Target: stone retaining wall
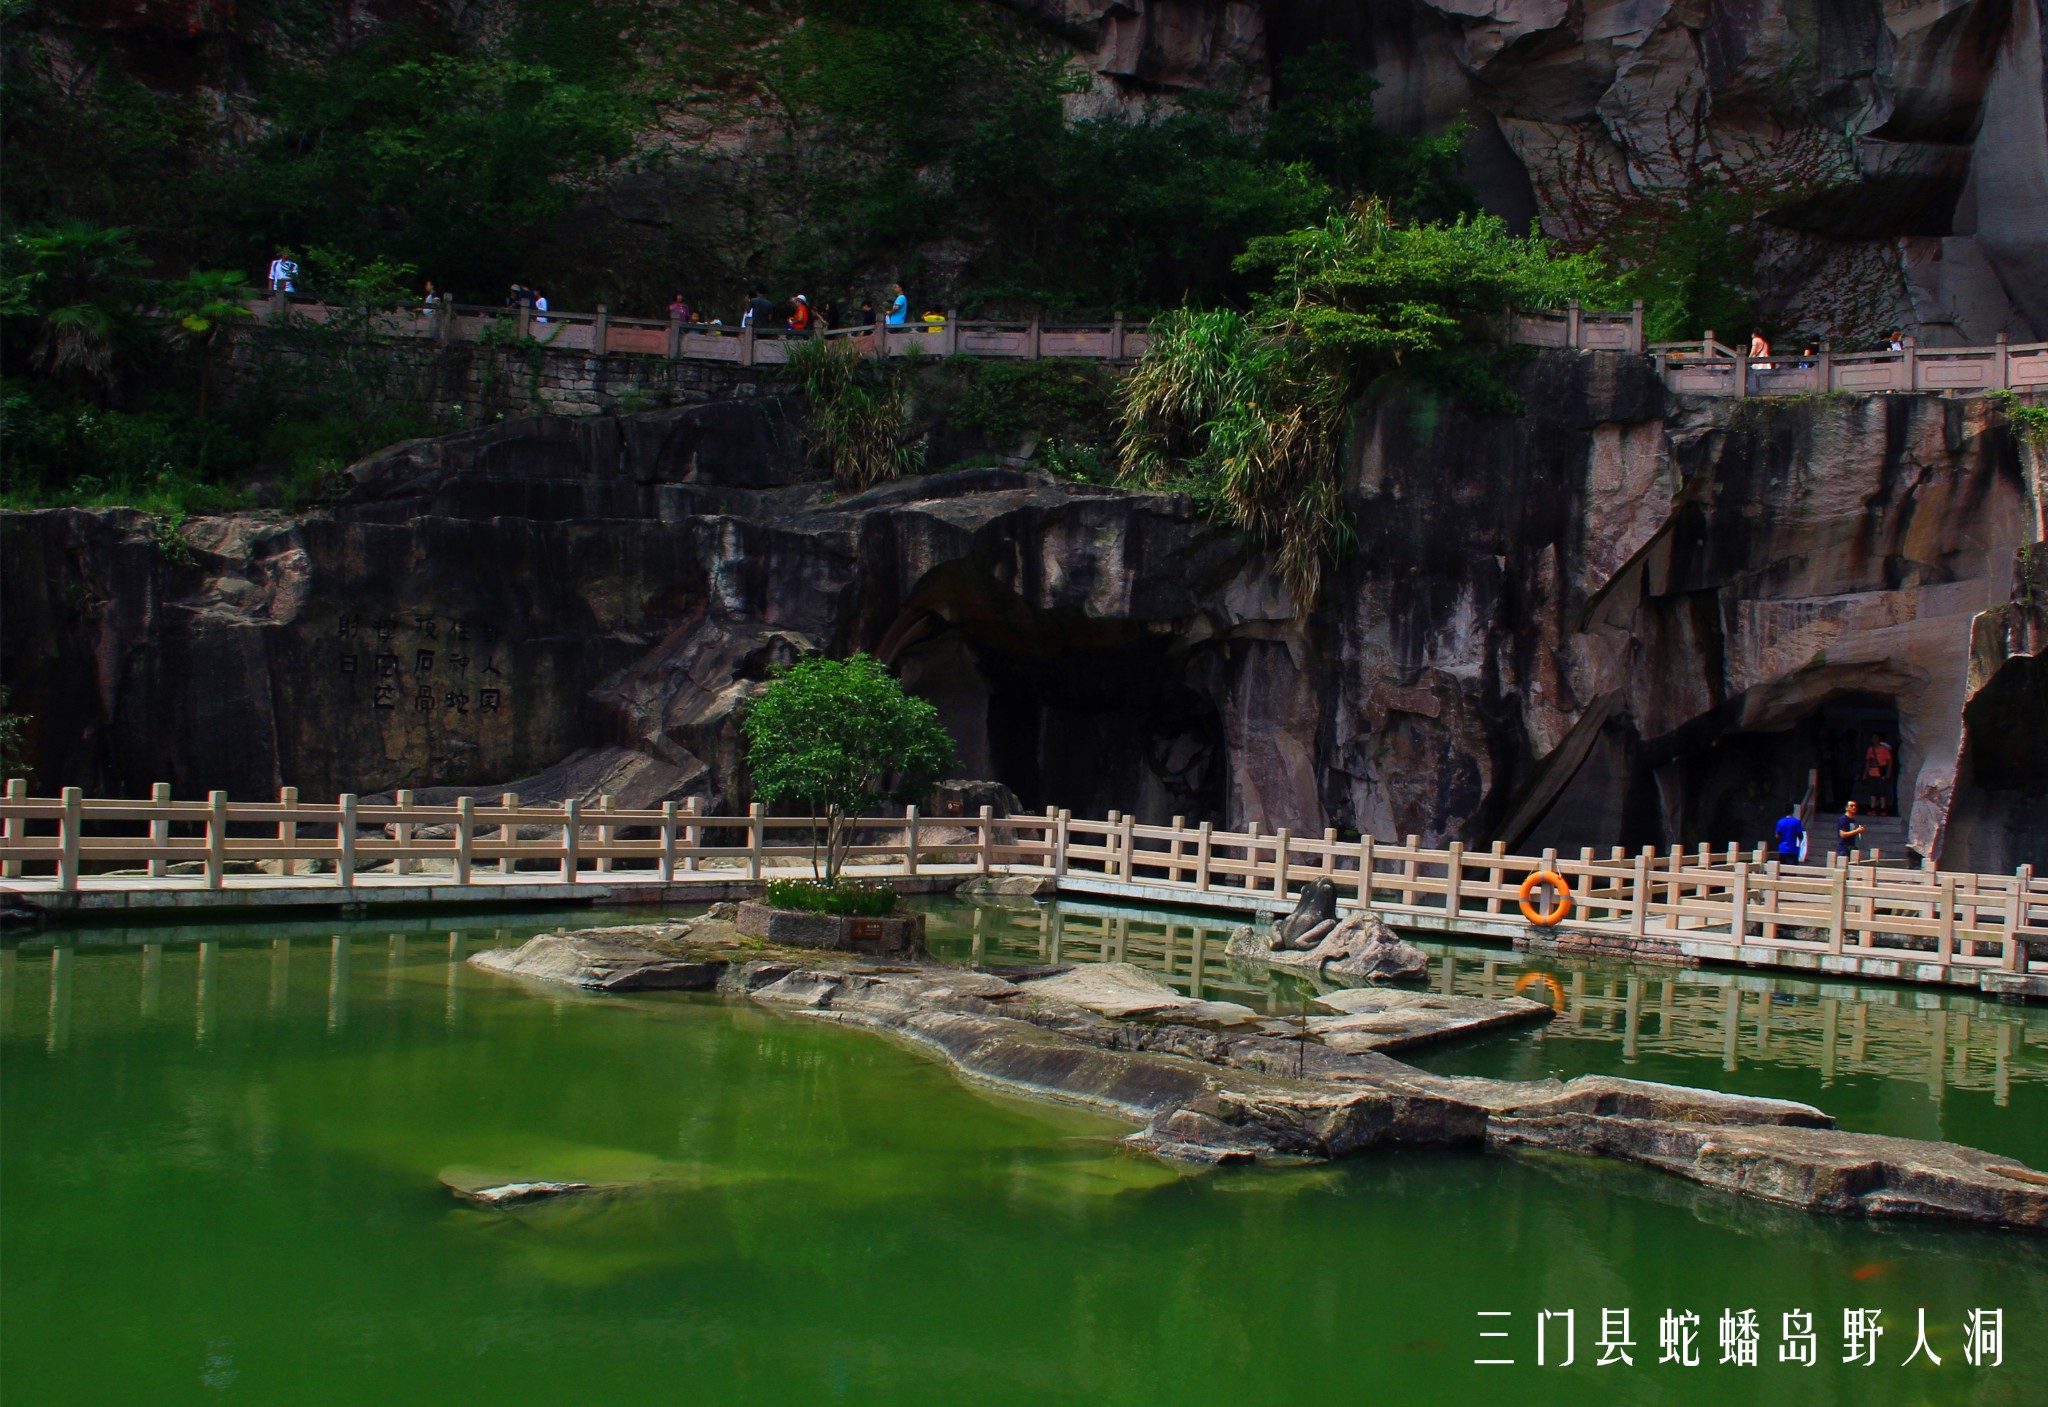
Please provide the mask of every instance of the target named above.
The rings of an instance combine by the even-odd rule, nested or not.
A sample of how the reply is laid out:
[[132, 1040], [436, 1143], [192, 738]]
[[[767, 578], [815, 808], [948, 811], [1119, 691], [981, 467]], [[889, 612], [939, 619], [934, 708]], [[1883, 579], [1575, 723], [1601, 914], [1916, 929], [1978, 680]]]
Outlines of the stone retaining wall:
[[322, 331], [257, 327], [241, 329], [229, 346], [218, 370], [226, 395], [303, 393], [350, 377], [371, 388], [375, 399], [426, 405], [441, 419], [466, 423], [533, 414], [584, 415], [652, 410], [755, 395], [778, 381], [782, 370], [616, 353], [604, 356], [535, 346], [493, 346], [402, 338], [346, 343]]

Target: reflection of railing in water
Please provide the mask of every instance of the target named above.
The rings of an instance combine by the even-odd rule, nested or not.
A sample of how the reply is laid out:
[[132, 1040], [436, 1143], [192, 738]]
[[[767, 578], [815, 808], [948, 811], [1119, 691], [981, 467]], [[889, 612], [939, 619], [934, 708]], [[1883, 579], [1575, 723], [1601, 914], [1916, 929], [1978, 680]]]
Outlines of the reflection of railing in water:
[[[1447, 994], [1497, 998], [1515, 995], [1518, 981], [1539, 969], [1557, 980], [1562, 992], [1560, 1018], [1540, 1031], [1543, 1039], [1617, 1042], [1628, 1060], [1658, 1055], [1714, 1059], [1731, 1072], [1746, 1062], [1816, 1069], [1825, 1080], [1869, 1076], [1923, 1082], [1938, 1098], [1947, 1088], [1989, 1093], [2003, 1106], [2013, 1081], [2048, 1083], [2048, 1024], [1970, 1010], [1974, 998], [1944, 998], [1929, 1006], [1919, 994], [1684, 970], [1666, 974], [1614, 973], [1576, 964], [1509, 958], [1479, 950], [1448, 949], [1432, 954], [1429, 989]], [[1064, 904], [1025, 912], [983, 909], [954, 922], [969, 929], [971, 959], [980, 962], [1126, 961], [1151, 969], [1198, 998], [1222, 996], [1269, 1006], [1282, 984], [1231, 964], [1224, 951], [1228, 925]]]

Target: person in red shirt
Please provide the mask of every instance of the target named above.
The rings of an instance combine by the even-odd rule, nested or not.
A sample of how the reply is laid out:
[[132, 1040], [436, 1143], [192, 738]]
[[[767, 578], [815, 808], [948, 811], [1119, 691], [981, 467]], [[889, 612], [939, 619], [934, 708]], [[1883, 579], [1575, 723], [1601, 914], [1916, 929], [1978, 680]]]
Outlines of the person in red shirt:
[[1876, 815], [1888, 815], [1894, 812], [1895, 806], [1892, 794], [1895, 757], [1893, 749], [1881, 735], [1872, 735], [1864, 760], [1864, 774], [1871, 801], [1872, 813]]
[[797, 333], [807, 333], [812, 329], [813, 315], [805, 295], [798, 294], [792, 300], [792, 313], [786, 324], [789, 331]]

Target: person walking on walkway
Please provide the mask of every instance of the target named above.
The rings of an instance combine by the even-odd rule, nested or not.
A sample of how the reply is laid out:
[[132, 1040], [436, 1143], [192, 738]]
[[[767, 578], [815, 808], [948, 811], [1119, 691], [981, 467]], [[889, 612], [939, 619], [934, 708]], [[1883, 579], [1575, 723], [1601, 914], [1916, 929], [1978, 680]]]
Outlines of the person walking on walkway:
[[907, 322], [908, 305], [907, 294], [901, 281], [891, 284], [892, 296], [886, 318], [887, 324], [891, 326], [903, 325]]
[[762, 288], [757, 285], [751, 292], [746, 304], [742, 319], [742, 327], [751, 327], [758, 331], [769, 326], [773, 316], [773, 307]]
[[692, 319], [692, 311], [683, 294], [679, 292], [674, 294], [668, 309], [671, 320], [678, 323], [689, 323]]
[[1864, 833], [1864, 828], [1857, 819], [1858, 805], [1853, 799], [1846, 803], [1839, 821], [1837, 854], [1846, 858], [1855, 850], [1861, 848], [1858, 842]]
[[1864, 776], [1874, 815], [1890, 815], [1896, 810], [1892, 794], [1895, 756], [1892, 748], [1881, 735], [1873, 734], [1865, 753], [1864, 764]]
[[807, 334], [812, 330], [813, 315], [805, 295], [797, 294], [791, 300], [792, 313], [786, 321], [786, 327], [791, 333]]
[[1768, 358], [1771, 354], [1771, 348], [1760, 328], [1755, 328], [1752, 332], [1749, 350], [1749, 356], [1755, 363], [1758, 369], [1769, 369], [1769, 361], [1754, 361], [1759, 358]]
[[300, 269], [289, 250], [280, 250], [268, 267], [267, 280], [270, 292], [295, 292], [295, 280]]
[[1806, 838], [1805, 828], [1800, 816], [1801, 804], [1796, 801], [1790, 807], [1787, 814], [1776, 825], [1775, 831], [1777, 854], [1781, 864], [1795, 864], [1800, 862]]

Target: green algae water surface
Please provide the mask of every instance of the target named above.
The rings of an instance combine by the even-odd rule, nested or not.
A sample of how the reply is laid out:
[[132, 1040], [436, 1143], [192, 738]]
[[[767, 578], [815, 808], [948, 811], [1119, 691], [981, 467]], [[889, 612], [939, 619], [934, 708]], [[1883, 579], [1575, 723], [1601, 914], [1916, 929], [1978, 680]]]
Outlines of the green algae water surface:
[[[1803, 1217], [1607, 1163], [1402, 1151], [1332, 1167], [1192, 1173], [1119, 1152], [1120, 1125], [1087, 1113], [987, 1096], [916, 1053], [860, 1031], [701, 997], [592, 998], [531, 988], [468, 970], [461, 956], [539, 925], [431, 931], [422, 924], [68, 933], [0, 953], [0, 1389], [10, 1407], [47, 1404], [1116, 1403], [1462, 1402], [1496, 1394], [1536, 1403], [2035, 1403], [2048, 1394], [2048, 1256], [2036, 1237], [1925, 1225], [1885, 1226]], [[2040, 1161], [2040, 1109], [2021, 1024], [2003, 1090], [1971, 1115], [1971, 1139]], [[1588, 1016], [1587, 1035], [1526, 1036], [1445, 1054], [1450, 1065], [1503, 1062], [1517, 1075], [1622, 1056]], [[623, 1190], [506, 1213], [461, 1205], [440, 1186], [443, 1174], [592, 1181]], [[1923, 1095], [1858, 1101], [1859, 1123], [1920, 1135]], [[1722, 1364], [1720, 1318], [1756, 1310], [1758, 1365]], [[1966, 1363], [1966, 1315], [2002, 1311], [2002, 1363]], [[1877, 1309], [1876, 1364], [1844, 1363], [1843, 1310]], [[1814, 1316], [1814, 1364], [1779, 1361], [1784, 1313]], [[1659, 1321], [1666, 1311], [1699, 1316], [1689, 1355], [1660, 1364]], [[1603, 1310], [1630, 1310], [1630, 1362], [1599, 1366]], [[968, 910], [937, 915], [942, 950], [977, 942]], [[1704, 1080], [1673, 1053], [1645, 1073]], [[1740, 1036], [1737, 1069], [1770, 1069]], [[1924, 1310], [1928, 1352], [1905, 1367]]]

